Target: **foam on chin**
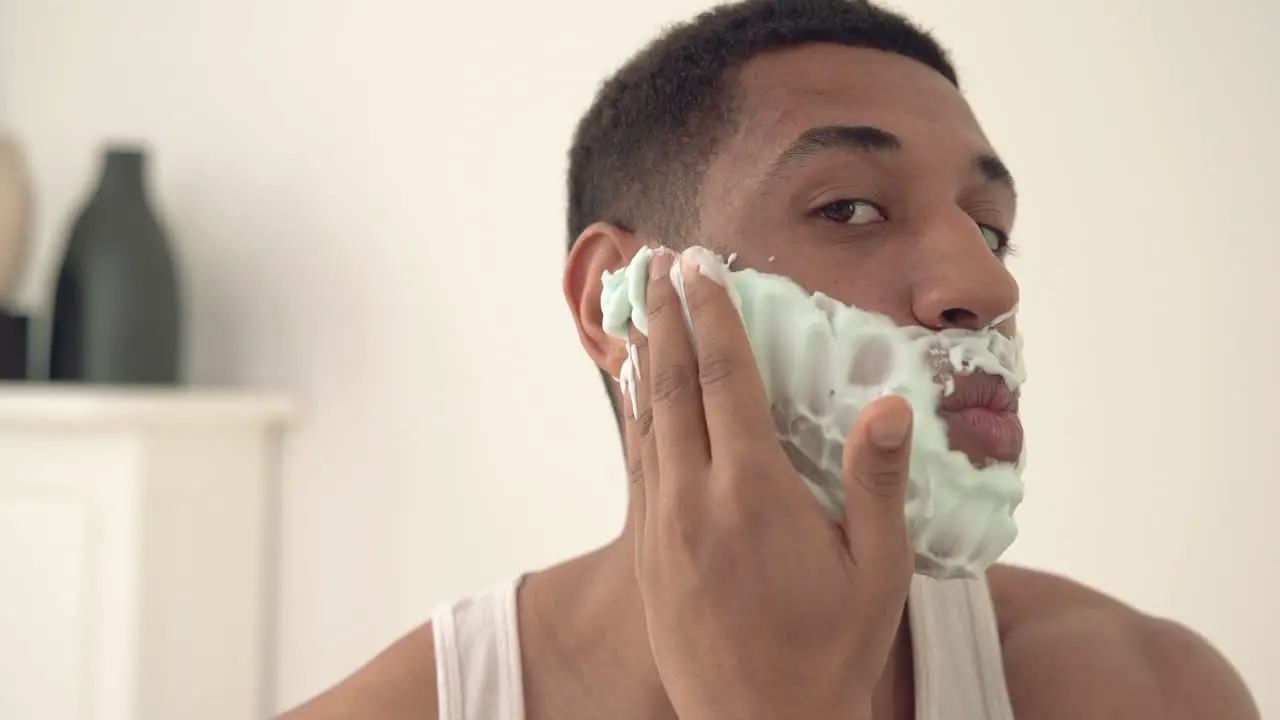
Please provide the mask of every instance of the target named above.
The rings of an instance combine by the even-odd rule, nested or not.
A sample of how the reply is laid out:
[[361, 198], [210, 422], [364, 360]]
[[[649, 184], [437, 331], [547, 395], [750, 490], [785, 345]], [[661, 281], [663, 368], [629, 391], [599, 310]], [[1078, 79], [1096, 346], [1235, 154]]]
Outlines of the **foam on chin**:
[[[730, 270], [730, 263], [704, 248], [689, 248], [702, 274], [725, 286], [742, 317], [771, 404], [775, 430], [789, 460], [832, 520], [844, 518], [842, 459], [845, 440], [857, 414], [878, 396], [899, 395], [910, 403], [915, 416], [906, 515], [918, 572], [936, 578], [975, 577], [998, 559], [1018, 535], [1012, 515], [1022, 500], [1025, 448], [1018, 463], [991, 463], [978, 469], [965, 453], [950, 448], [946, 425], [937, 412], [941, 398], [954, 390], [954, 376], [981, 371], [1001, 378], [1015, 391], [1025, 382], [1020, 339], [1004, 337], [994, 329], [1014, 314], [1014, 309], [982, 331], [951, 329], [935, 332], [916, 326], [897, 326], [889, 317], [840, 303], [820, 293], [810, 294], [789, 278], [748, 269]], [[605, 331], [626, 340], [630, 325], [647, 334], [645, 296], [652, 249], [642, 248], [624, 270], [605, 274], [601, 301]], [[635, 402], [634, 349], [631, 345], [618, 382]], [[678, 262], [671, 273], [688, 317]]]

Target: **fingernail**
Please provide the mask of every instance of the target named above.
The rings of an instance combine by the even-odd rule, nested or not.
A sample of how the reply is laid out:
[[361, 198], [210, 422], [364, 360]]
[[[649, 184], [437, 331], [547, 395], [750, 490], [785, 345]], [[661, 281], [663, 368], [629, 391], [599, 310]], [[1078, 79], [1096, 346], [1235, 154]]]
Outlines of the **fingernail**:
[[664, 248], [655, 251], [650, 261], [649, 270], [649, 276], [650, 280], [656, 280], [660, 278], [665, 278], [669, 273], [673, 263], [673, 253]]
[[869, 428], [869, 436], [873, 444], [881, 450], [892, 451], [900, 449], [905, 443], [909, 433], [911, 422], [911, 412], [896, 411], [898, 412], [881, 412], [878, 417], [873, 418]]

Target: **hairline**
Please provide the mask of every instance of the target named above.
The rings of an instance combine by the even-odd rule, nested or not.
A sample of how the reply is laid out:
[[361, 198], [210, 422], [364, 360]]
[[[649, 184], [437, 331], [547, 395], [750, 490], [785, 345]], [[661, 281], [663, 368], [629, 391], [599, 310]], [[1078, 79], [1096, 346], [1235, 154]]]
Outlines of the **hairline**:
[[[693, 137], [704, 133], [704, 144], [693, 160], [687, 162], [677, 157], [664, 158], [664, 163], [672, 170], [666, 174], [673, 179], [671, 189], [659, 194], [660, 202], [667, 206], [666, 220], [656, 220], [654, 216], [662, 213], [647, 213], [625, 202], [620, 204], [633, 212], [637, 227], [623, 227], [627, 231], [664, 237], [667, 245], [678, 248], [686, 245], [685, 239], [700, 230], [702, 219], [702, 198], [708, 173], [712, 165], [735, 135], [747, 126], [751, 109], [746, 86], [742, 81], [743, 72], [751, 62], [768, 55], [824, 46], [865, 50], [889, 55], [916, 63], [941, 77], [958, 92], [962, 92], [958, 78], [954, 80], [941, 70], [918, 58], [896, 50], [824, 40], [816, 40], [788, 45], [766, 47], [723, 68], [717, 78], [714, 95], [693, 114], [684, 132]], [[566, 252], [571, 252], [578, 237], [570, 238]], [[617, 207], [610, 215], [627, 211]], [[679, 147], [670, 151], [677, 156]]]

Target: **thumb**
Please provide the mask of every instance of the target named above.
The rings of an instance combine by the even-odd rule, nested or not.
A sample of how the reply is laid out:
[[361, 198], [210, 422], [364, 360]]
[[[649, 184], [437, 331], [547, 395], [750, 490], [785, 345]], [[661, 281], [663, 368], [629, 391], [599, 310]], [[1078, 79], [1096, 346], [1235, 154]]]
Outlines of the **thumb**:
[[905, 508], [913, 419], [911, 405], [903, 398], [890, 396], [877, 399], [859, 413], [847, 440], [843, 458], [844, 482], [846, 497], [846, 526], [850, 551], [858, 566], [884, 568], [911, 567], [911, 551], [906, 529]]

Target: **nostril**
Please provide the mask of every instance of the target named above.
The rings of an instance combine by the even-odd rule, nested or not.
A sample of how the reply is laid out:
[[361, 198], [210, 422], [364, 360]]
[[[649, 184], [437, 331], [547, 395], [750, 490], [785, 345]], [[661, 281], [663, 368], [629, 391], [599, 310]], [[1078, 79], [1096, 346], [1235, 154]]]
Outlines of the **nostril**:
[[944, 311], [940, 316], [942, 328], [958, 328], [975, 330], [980, 328], [980, 323], [975, 313], [963, 308], [952, 308]]

